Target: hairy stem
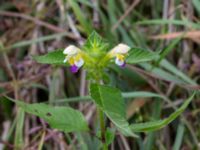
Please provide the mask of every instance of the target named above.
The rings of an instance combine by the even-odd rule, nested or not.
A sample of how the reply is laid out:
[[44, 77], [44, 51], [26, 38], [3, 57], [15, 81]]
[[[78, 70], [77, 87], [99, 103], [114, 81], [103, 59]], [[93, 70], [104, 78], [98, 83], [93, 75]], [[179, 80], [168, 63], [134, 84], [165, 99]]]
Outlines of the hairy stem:
[[[101, 131], [101, 141], [103, 146], [103, 150], [108, 150], [108, 145], [106, 143], [106, 130], [104, 118], [104, 113], [98, 105], [97, 108], [97, 112], [99, 116], [100, 127]], [[96, 83], [103, 84], [102, 80], [96, 79], [96, 81], [95, 79]]]
[[97, 110], [98, 108], [99, 119], [100, 123], [101, 135], [101, 139], [103, 146], [103, 150], [107, 150], [108, 148], [106, 142], [106, 131], [104, 119], [104, 115], [102, 110], [98, 107]]

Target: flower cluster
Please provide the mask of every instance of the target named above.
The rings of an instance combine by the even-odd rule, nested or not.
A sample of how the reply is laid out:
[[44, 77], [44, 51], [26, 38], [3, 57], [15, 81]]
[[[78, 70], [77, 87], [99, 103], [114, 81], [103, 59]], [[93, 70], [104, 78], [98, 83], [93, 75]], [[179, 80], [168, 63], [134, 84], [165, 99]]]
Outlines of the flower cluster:
[[[72, 73], [76, 73], [84, 64], [87, 60], [84, 60], [83, 55], [84, 57], [85, 52], [84, 52], [77, 47], [73, 45], [70, 45], [64, 49], [63, 54], [66, 55], [66, 56], [63, 62], [66, 63], [68, 62], [70, 65], [70, 69]], [[125, 44], [121, 44], [123, 43], [119, 44], [112, 49], [104, 56], [110, 60], [115, 59], [115, 64], [121, 67], [124, 67], [126, 63], [125, 61], [126, 55], [127, 57], [128, 52], [130, 49], [130, 47]]]

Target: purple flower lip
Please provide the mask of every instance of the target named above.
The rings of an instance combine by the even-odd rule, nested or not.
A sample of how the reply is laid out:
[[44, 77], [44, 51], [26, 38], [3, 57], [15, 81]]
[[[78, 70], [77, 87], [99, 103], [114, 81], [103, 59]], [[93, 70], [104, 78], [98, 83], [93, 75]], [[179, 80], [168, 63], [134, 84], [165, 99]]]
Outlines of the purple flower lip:
[[126, 62], [124, 62], [120, 67], [124, 68], [126, 66]]
[[71, 67], [70, 65], [70, 71], [73, 73], [77, 73], [79, 69], [76, 65], [72, 65]]

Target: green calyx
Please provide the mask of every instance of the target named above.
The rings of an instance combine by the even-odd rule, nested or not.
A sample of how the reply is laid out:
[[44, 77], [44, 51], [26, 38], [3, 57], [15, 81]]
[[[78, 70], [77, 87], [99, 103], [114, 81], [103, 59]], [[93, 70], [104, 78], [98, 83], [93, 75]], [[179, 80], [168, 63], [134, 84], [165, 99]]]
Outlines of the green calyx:
[[96, 80], [99, 80], [103, 78], [103, 76], [105, 76], [104, 70], [107, 66], [109, 63], [111, 58], [110, 58], [108, 53], [107, 53], [109, 49], [109, 44], [103, 40], [101, 36], [94, 31], [89, 37], [81, 49], [83, 51], [83, 55], [82, 55], [85, 62], [84, 67], [84, 69], [86, 69], [88, 73], [88, 78]]

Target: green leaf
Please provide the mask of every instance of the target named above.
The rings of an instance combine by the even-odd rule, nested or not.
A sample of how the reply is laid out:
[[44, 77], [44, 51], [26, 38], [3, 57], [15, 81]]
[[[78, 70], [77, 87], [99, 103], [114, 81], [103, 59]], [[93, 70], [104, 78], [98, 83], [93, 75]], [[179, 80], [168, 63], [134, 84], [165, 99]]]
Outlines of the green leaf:
[[129, 52], [129, 54], [126, 59], [126, 62], [130, 64], [134, 64], [148, 61], [152, 61], [153, 60], [159, 58], [159, 57], [158, 53], [153, 52], [146, 50], [145, 50], [138, 48], [132, 48]]
[[24, 110], [23, 110], [19, 108], [17, 112], [17, 121], [15, 133], [14, 142], [15, 147], [19, 148], [17, 149], [22, 149], [22, 148], [24, 144], [24, 137], [23, 132], [24, 124], [24, 120], [25, 116], [24, 118], [25, 115]]
[[196, 82], [185, 74], [172, 64], [168, 61], [166, 60], [162, 60], [160, 64], [160, 66], [164, 68], [163, 70], [166, 70], [170, 72], [170, 74], [171, 72], [173, 76], [177, 76], [178, 77], [183, 81], [185, 82], [183, 83], [194, 85], [198, 85]]
[[43, 36], [36, 38], [34, 38], [30, 40], [25, 40], [18, 42], [17, 42], [13, 44], [8, 47], [5, 48], [8, 49], [13, 49], [20, 48], [26, 46], [28, 46], [32, 44], [36, 44], [42, 42], [53, 40], [57, 39], [58, 38], [64, 37], [64, 36], [68, 37], [68, 35], [70, 39], [71, 36], [72, 35], [67, 32], [61, 32], [63, 33], [59, 33], [48, 35]]
[[184, 135], [185, 131], [185, 127], [183, 123], [180, 123], [178, 126], [178, 128], [176, 132], [177, 133], [176, 136], [172, 150], [180, 150], [181, 149], [181, 145], [182, 145], [184, 141], [183, 140]]
[[169, 19], [171, 20], [167, 19], [158, 19], [152, 20], [152, 19], [150, 20], [146, 20], [137, 22], [136, 24], [143, 25], [152, 25], [150, 26], [155, 25], [160, 25], [171, 24], [179, 26], [183, 26], [190, 27], [195, 29], [199, 29], [200, 27], [198, 23], [194, 23], [188, 20], [173, 20]]
[[39, 63], [48, 64], [63, 65], [65, 65], [63, 62], [65, 58], [65, 55], [63, 53], [63, 49], [58, 49], [58, 50], [51, 52], [48, 53], [44, 55], [38, 56], [33, 56], [33, 59]]
[[144, 132], [157, 130], [162, 128], [170, 123], [178, 117], [187, 107], [193, 99], [193, 98], [195, 94], [194, 92], [184, 103], [184, 104], [173, 113], [167, 118], [162, 120], [148, 122], [146, 123], [141, 123], [133, 124], [129, 127], [131, 127], [132, 131], [137, 132]]
[[159, 67], [154, 66], [148, 63], [141, 63], [140, 66], [144, 68], [146, 71], [151, 72], [156, 75], [168, 81], [174, 82], [174, 83], [179, 84], [183, 84], [186, 82], [184, 82], [179, 78], [173, 74], [172, 74], [164, 69], [163, 69]]
[[137, 137], [131, 130], [127, 121], [125, 117], [125, 106], [121, 93], [118, 89], [107, 86], [100, 85], [96, 84], [91, 84], [90, 87], [90, 94], [95, 103], [98, 105], [107, 116], [116, 126], [125, 136], [132, 136]]
[[88, 17], [87, 19], [85, 14], [81, 8], [76, 0], [68, 0], [69, 5], [71, 6], [73, 10], [77, 20], [78, 20], [83, 28], [84, 31], [88, 34], [92, 32], [92, 28], [90, 19]]
[[200, 13], [200, 6], [199, 8], [200, 4], [200, 0], [192, 0], [192, 2], [194, 6], [198, 13], [199, 15]]
[[183, 34], [179, 37], [174, 40], [169, 44], [168, 45], [165, 49], [164, 48], [160, 54], [160, 57], [156, 62], [157, 65], [171, 52], [175, 47], [178, 43], [179, 45], [179, 43], [185, 34], [186, 33]]
[[106, 143], [108, 146], [114, 141], [115, 135], [115, 130], [111, 128], [107, 128], [105, 136], [106, 138]]
[[50, 106], [46, 104], [40, 103], [31, 104], [27, 104], [23, 102], [14, 100], [10, 98], [7, 98], [10, 100], [14, 102], [26, 112], [37, 116], [43, 119], [53, 128], [55, 128], [61, 131], [67, 132], [82, 131], [87, 131], [88, 129], [87, 123], [82, 113], [69, 107], [56, 107]]
[[[155, 97], [163, 99], [165, 99], [165, 96], [160, 95], [155, 93], [143, 91], [136, 91], [134, 92], [126, 92], [122, 93], [122, 97], [125, 99], [130, 98], [135, 98], [140, 97], [144, 98], [151, 97]], [[90, 96], [80, 96], [78, 97], [70, 97], [62, 99], [58, 99], [53, 102], [54, 103], [58, 104], [62, 103], [75, 102], [85, 102], [92, 99], [91, 98]]]
[[95, 53], [100, 52], [104, 52], [108, 50], [108, 48], [109, 44], [105, 41], [103, 39], [97, 32], [93, 31], [89, 36], [82, 48], [84, 50], [88, 52], [94, 53], [97, 52]]

